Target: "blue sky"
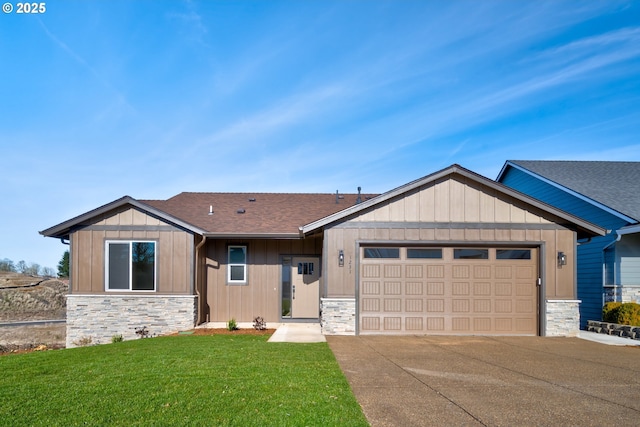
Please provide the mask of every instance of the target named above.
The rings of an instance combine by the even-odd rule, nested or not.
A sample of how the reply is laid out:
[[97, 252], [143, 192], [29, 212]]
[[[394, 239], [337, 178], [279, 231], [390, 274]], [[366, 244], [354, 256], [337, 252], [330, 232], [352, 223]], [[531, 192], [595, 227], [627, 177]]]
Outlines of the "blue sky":
[[66, 247], [56, 240], [42, 237], [37, 232], [128, 194], [138, 199], [166, 199], [182, 191], [340, 192], [383, 192], [456, 163], [495, 180], [506, 159], [640, 160], [640, 1], [472, 1], [408, 0], [182, 1], [48, 0], [44, 14], [0, 13], [0, 257], [55, 267]]

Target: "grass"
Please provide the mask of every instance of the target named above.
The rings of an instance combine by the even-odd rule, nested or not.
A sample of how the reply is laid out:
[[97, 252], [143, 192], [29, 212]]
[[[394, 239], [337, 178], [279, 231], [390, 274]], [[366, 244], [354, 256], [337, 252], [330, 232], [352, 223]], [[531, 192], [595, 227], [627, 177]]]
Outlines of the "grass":
[[367, 422], [327, 344], [267, 343], [268, 336], [242, 335], [199, 336], [181, 335], [130, 341], [106, 345], [0, 357], [0, 425], [59, 426], [87, 425], [166, 426], [170, 425], [215, 426], [367, 426]]

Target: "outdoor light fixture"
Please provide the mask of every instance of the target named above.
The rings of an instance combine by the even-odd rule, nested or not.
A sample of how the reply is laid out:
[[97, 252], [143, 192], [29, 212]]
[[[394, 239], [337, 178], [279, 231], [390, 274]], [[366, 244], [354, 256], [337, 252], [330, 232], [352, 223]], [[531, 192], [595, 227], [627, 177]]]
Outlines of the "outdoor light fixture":
[[343, 267], [344, 265], [344, 252], [343, 250], [339, 250], [338, 263], [339, 261], [339, 267]]
[[557, 255], [558, 268], [559, 267], [561, 267], [567, 264], [567, 258], [565, 253], [560, 251], [559, 251]]

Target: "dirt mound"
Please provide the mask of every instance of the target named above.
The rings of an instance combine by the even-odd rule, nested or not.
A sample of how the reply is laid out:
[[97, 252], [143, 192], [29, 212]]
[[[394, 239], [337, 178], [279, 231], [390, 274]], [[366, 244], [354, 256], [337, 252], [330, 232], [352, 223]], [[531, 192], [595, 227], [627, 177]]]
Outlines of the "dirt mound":
[[[13, 276], [7, 275], [0, 276], [0, 322], [5, 321], [43, 320], [62, 319], [66, 318], [66, 295], [68, 291], [68, 285], [62, 281], [54, 279], [33, 278], [35, 277], [14, 274]], [[34, 287], [30, 285], [38, 283]]]

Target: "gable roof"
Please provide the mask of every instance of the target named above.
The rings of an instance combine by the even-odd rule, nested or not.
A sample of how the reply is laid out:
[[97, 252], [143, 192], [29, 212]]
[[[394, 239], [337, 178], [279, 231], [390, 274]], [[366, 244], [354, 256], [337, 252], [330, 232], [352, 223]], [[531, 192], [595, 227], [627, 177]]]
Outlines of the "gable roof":
[[[334, 213], [356, 204], [358, 194], [337, 194], [299, 193], [193, 193], [185, 192], [166, 200], [146, 200], [141, 202], [195, 225], [204, 230], [204, 235], [215, 236], [299, 237], [299, 226]], [[366, 200], [374, 195], [362, 194], [361, 199]], [[211, 207], [213, 214], [209, 214]]]
[[578, 235], [586, 237], [606, 234], [606, 230], [598, 226], [588, 222], [536, 199], [530, 197], [511, 188], [468, 170], [459, 165], [455, 164], [449, 167], [399, 187], [364, 202], [300, 227], [300, 232], [306, 234], [314, 232], [326, 226], [344, 219], [389, 200], [407, 193], [415, 189], [451, 175], [459, 175], [523, 202], [531, 206], [551, 214], [560, 220], [562, 224], [578, 231]]
[[640, 162], [590, 161], [535, 161], [511, 160], [506, 162], [497, 179], [501, 179], [508, 167], [514, 167], [575, 195], [597, 206], [613, 213], [632, 223], [640, 221]]
[[203, 230], [179, 218], [145, 204], [129, 196], [125, 196], [121, 198], [80, 215], [44, 230], [40, 231], [43, 236], [64, 239], [68, 238], [71, 232], [86, 225], [95, 218], [125, 206], [130, 206], [146, 212], [164, 221], [175, 225], [179, 227], [195, 233], [202, 234]]
[[[136, 200], [128, 195], [40, 232], [43, 236], [67, 239], [71, 232], [88, 224], [94, 219], [122, 207], [130, 206], [196, 234], [223, 237], [299, 238], [299, 226], [346, 208], [356, 203], [359, 194], [265, 193], [194, 193], [184, 192], [166, 200]], [[366, 200], [374, 195], [362, 194], [360, 200]]]

